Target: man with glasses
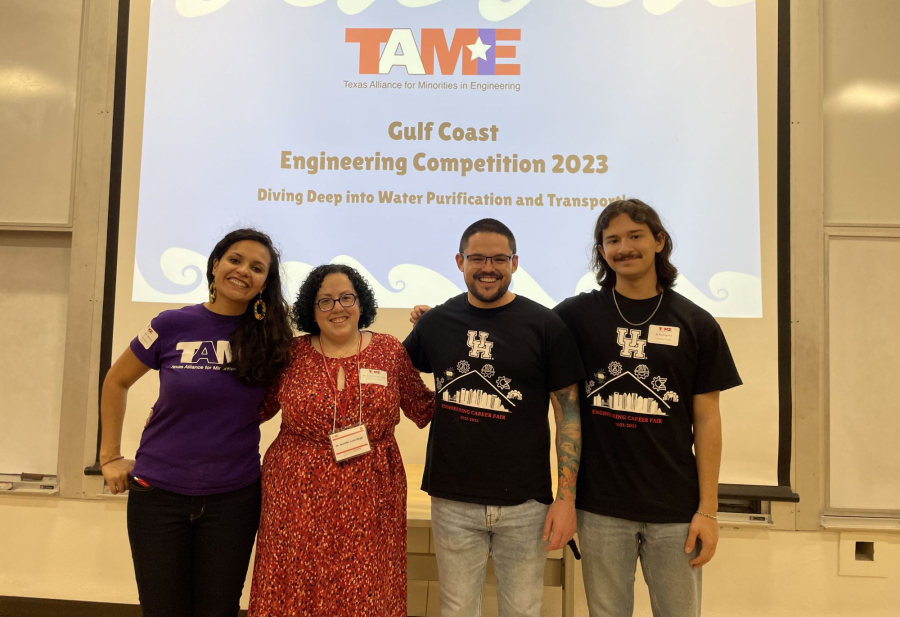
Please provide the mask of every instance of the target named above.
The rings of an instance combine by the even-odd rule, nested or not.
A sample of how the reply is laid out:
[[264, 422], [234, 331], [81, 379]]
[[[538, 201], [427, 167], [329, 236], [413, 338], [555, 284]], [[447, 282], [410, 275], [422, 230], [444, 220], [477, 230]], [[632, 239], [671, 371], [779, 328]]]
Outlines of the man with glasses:
[[[577, 383], [584, 375], [575, 341], [559, 317], [539, 304], [508, 291], [518, 264], [515, 239], [508, 227], [493, 218], [471, 224], [462, 235], [456, 260], [468, 291], [423, 314], [404, 343], [417, 369], [435, 375], [436, 407], [430, 429], [422, 488], [432, 496], [432, 529], [435, 542], [443, 617], [469, 617], [480, 614], [488, 555], [493, 556], [500, 614], [512, 617], [540, 616], [546, 551], [562, 548], [573, 536], [576, 524], [574, 501], [581, 446], [581, 435]], [[556, 500], [551, 491], [548, 401], [553, 394], [559, 479]]]

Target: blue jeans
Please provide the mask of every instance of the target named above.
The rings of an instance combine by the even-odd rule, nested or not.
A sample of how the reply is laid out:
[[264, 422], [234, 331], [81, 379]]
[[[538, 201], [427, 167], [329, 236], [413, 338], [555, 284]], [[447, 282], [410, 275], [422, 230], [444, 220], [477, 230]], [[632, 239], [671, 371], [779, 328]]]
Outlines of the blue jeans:
[[260, 481], [232, 492], [201, 496], [177, 494], [158, 488], [141, 486], [131, 480], [127, 505], [127, 525], [143, 617], [238, 617], [239, 604], [259, 521], [261, 500]]
[[543, 596], [543, 576], [547, 555], [542, 537], [545, 520], [549, 506], [533, 500], [514, 506], [487, 506], [431, 497], [432, 526], [438, 570], [442, 617], [480, 617], [488, 556], [492, 556], [496, 578], [499, 617], [539, 617]]
[[699, 617], [701, 600], [701, 569], [692, 567], [688, 562], [700, 552], [699, 540], [691, 554], [683, 552], [689, 527], [687, 523], [663, 524], [643, 523], [605, 516], [578, 510], [578, 536], [582, 557], [583, 575], [590, 617], [631, 617], [633, 610], [636, 563], [639, 556], [643, 573], [649, 592], [653, 617]]

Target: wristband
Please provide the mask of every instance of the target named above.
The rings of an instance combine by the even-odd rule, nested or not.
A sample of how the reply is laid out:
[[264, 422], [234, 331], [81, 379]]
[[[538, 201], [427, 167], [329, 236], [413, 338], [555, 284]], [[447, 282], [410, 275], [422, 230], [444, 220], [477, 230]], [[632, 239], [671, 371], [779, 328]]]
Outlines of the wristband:
[[117, 457], [115, 457], [105, 462], [100, 464], [99, 467], [101, 469], [106, 465], [110, 463], [115, 461], [124, 459], [125, 457], [121, 455]]
[[717, 520], [717, 516], [716, 515], [708, 514], [699, 510], [696, 510], [696, 514], [699, 514], [705, 517], [715, 520]]

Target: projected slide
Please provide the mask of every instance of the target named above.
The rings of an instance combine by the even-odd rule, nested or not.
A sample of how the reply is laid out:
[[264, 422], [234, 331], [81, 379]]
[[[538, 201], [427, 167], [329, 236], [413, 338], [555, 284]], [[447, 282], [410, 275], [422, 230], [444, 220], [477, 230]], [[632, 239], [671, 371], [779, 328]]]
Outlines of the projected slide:
[[290, 294], [313, 265], [342, 262], [359, 268], [375, 286], [381, 308], [440, 303], [465, 288], [453, 258], [464, 227], [482, 217], [500, 218], [516, 233], [520, 265], [512, 290], [549, 306], [596, 285], [587, 263], [596, 215], [612, 200], [636, 196], [656, 206], [676, 240], [675, 262], [682, 273], [677, 289], [718, 317], [761, 317], [755, 5], [741, 0], [156, 0], [151, 8], [133, 301], [194, 302], [205, 298], [205, 261], [212, 244], [227, 230], [250, 224], [270, 233], [282, 248]]

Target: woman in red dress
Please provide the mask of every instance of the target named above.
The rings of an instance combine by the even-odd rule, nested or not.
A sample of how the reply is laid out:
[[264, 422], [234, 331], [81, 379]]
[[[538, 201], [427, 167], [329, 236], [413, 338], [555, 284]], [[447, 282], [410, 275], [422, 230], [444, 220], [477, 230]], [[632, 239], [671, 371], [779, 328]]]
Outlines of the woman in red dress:
[[[294, 339], [290, 365], [270, 389], [260, 410], [264, 421], [273, 417], [282, 408], [282, 430], [267, 452], [262, 469], [263, 500], [249, 610], [252, 617], [305, 615], [327, 617], [357, 616], [406, 617], [406, 478], [394, 431], [401, 410], [422, 429], [432, 420], [434, 394], [425, 386], [400, 342], [395, 337], [361, 330], [374, 322], [376, 306], [373, 291], [357, 271], [349, 267], [335, 264], [315, 267], [302, 285], [293, 311], [297, 328], [311, 334]], [[365, 426], [367, 445], [359, 426]]]

